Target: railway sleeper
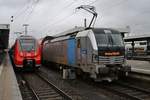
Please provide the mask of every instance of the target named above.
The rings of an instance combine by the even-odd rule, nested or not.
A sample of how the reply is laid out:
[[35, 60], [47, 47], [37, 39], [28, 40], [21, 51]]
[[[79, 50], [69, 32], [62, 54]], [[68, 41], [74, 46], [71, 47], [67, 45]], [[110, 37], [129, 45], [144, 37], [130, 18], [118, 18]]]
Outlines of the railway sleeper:
[[150, 96], [145, 94], [141, 94], [143, 95], [138, 95], [139, 98], [148, 99], [150, 99]]
[[56, 93], [54, 90], [50, 89], [48, 90], [41, 90], [39, 91], [38, 89], [37, 93]]
[[120, 87], [116, 86], [112, 86], [114, 87], [109, 87], [116, 90], [123, 91], [127, 90], [127, 88]]
[[44, 98], [50, 98], [61, 97], [59, 94], [54, 94], [56, 95], [38, 95], [39, 97], [43, 99]]
[[39, 96], [44, 95], [53, 95], [57, 93], [53, 93], [45, 92], [41, 92], [43, 93], [38, 93]]
[[133, 90], [127, 89], [122, 92], [124, 92], [130, 94], [134, 93], [136, 91]]
[[135, 91], [137, 92], [132, 92], [130, 93], [129, 91], [129, 94], [137, 96], [142, 95], [144, 94], [140, 92]]

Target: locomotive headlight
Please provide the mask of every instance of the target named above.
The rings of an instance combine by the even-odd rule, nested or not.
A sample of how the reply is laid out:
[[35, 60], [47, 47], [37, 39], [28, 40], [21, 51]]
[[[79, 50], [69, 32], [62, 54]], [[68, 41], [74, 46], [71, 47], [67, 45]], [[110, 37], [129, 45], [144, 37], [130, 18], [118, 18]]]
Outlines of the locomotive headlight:
[[20, 56], [23, 56], [23, 52], [20, 52]]
[[94, 54], [93, 53], [92, 60], [94, 63], [98, 63], [99, 59], [99, 56]]
[[34, 55], [37, 56], [37, 52], [34, 52]]

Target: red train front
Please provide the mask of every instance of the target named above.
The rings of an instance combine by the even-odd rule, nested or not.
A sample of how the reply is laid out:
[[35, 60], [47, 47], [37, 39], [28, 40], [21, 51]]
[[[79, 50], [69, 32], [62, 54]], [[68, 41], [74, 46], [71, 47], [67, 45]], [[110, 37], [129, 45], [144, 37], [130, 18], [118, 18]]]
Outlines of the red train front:
[[28, 69], [32, 69], [39, 68], [41, 65], [41, 48], [36, 39], [31, 36], [20, 36], [20, 37], [16, 39], [14, 47], [14, 51], [13, 55], [14, 63], [17, 69], [22, 69], [20, 68]]

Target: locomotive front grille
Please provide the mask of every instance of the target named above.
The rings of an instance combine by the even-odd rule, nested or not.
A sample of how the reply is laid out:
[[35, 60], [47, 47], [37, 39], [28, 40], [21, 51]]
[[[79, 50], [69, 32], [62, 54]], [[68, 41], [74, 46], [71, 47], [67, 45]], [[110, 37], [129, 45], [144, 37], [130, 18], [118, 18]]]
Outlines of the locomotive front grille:
[[124, 56], [99, 56], [99, 62], [105, 64], [122, 64], [124, 61]]

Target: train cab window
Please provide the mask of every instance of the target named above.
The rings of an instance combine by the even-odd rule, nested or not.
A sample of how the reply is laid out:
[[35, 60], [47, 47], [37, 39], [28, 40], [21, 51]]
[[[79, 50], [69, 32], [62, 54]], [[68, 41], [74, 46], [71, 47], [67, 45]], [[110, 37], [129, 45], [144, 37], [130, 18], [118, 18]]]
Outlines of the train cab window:
[[33, 39], [21, 39], [20, 42], [21, 50], [24, 51], [34, 51], [36, 48], [36, 41]]
[[141, 42], [138, 44], [142, 45], [146, 45], [146, 42]]
[[78, 39], [77, 42], [77, 48], [80, 48], [81, 46], [80, 39]]
[[150, 41], [149, 42], [148, 40], [147, 45], [150, 46]]

